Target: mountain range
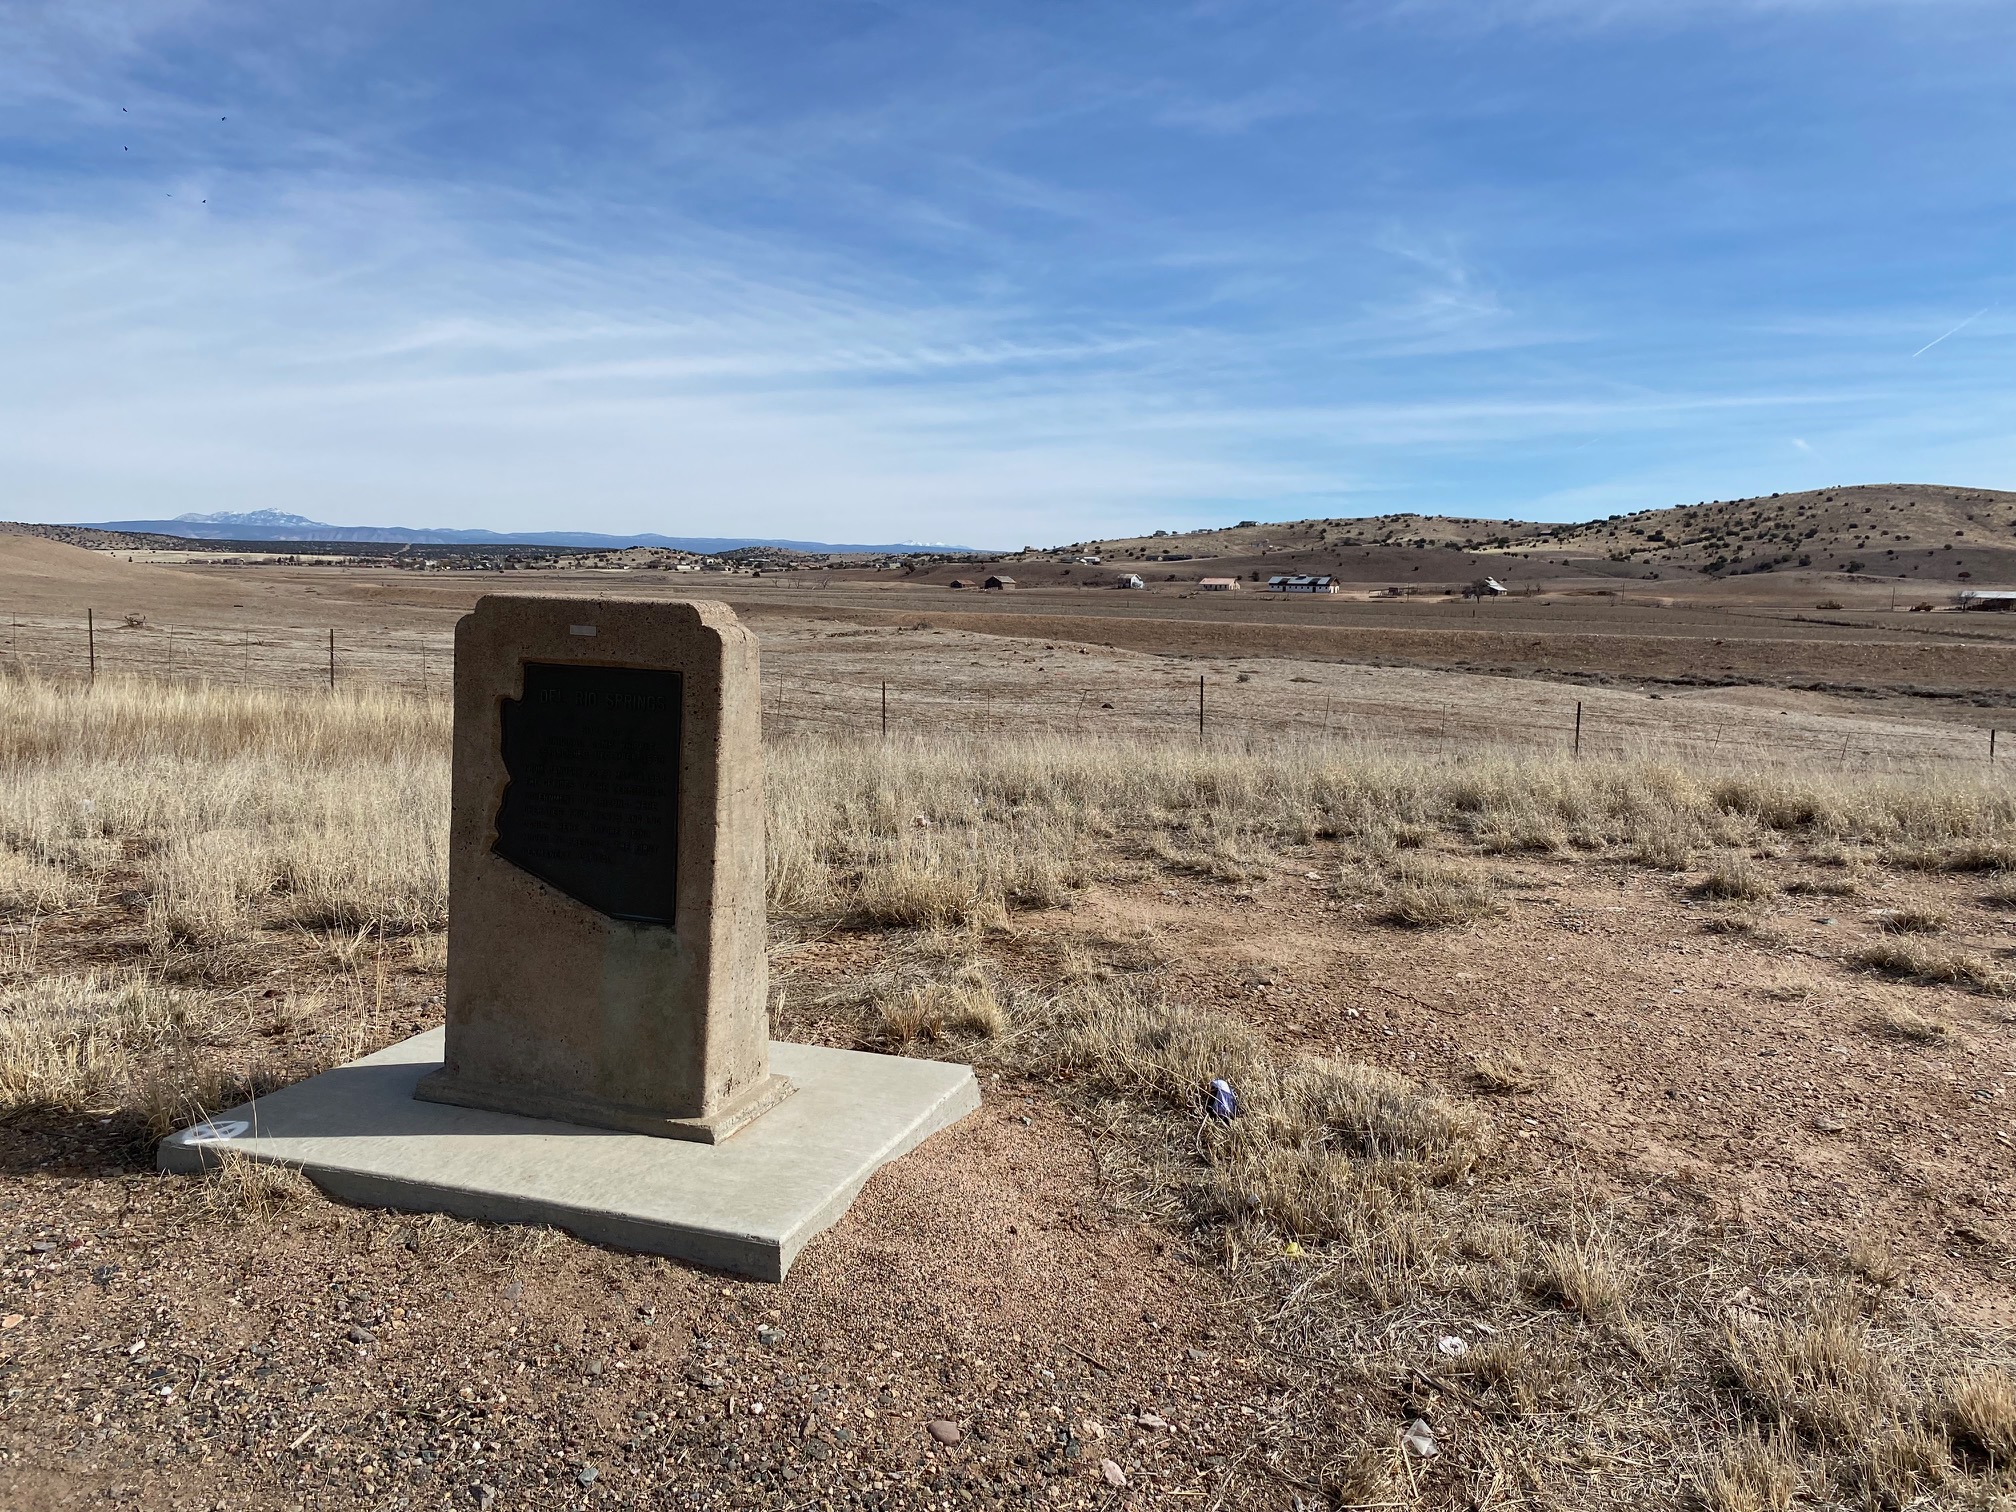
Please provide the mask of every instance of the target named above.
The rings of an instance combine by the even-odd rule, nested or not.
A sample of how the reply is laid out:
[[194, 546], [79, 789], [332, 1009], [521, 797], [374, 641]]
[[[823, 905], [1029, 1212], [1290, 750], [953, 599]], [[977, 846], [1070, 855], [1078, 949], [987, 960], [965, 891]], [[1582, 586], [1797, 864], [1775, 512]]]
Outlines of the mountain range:
[[622, 536], [568, 531], [503, 533], [484, 530], [431, 529], [396, 526], [336, 526], [272, 509], [247, 512], [187, 513], [170, 520], [130, 520], [88, 523], [79, 528], [204, 540], [253, 541], [347, 542], [424, 545], [521, 545], [616, 550], [647, 546], [709, 555], [747, 547], [768, 547], [811, 553], [978, 553], [981, 548], [921, 543], [838, 543], [746, 537], [679, 537], [651, 534]]

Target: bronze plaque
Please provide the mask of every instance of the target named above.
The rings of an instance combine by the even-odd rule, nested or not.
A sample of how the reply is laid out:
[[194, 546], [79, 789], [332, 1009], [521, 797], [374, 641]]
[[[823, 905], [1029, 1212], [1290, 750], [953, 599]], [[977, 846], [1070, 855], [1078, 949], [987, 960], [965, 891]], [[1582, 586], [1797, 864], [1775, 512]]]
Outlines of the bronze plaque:
[[683, 678], [675, 671], [526, 663], [522, 697], [501, 702], [502, 758], [509, 778], [496, 821], [495, 853], [595, 910], [615, 919], [671, 925], [675, 910]]

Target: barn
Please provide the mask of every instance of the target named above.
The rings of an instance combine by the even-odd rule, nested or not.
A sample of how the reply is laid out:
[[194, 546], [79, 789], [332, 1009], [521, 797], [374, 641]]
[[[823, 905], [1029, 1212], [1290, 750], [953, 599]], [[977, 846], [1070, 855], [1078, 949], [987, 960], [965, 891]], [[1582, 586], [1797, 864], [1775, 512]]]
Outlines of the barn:
[[1205, 577], [1200, 580], [1199, 586], [1202, 591], [1237, 591], [1241, 586], [1238, 577]]
[[1331, 575], [1275, 575], [1268, 580], [1268, 591], [1287, 593], [1334, 594], [1340, 591], [1338, 584]]
[[1016, 588], [1016, 581], [1013, 577], [1002, 575], [991, 575], [984, 580], [983, 588], [987, 590], [1012, 590]]

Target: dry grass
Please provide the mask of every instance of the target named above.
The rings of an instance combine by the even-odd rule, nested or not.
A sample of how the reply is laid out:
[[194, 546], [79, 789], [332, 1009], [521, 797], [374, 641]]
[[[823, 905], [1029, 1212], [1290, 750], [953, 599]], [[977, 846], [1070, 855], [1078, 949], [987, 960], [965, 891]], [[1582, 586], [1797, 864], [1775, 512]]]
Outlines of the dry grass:
[[1864, 880], [1855, 874], [1836, 877], [1811, 878], [1797, 879], [1785, 885], [1783, 890], [1787, 895], [1802, 896], [1850, 897], [1860, 895], [1864, 890]]
[[29, 1112], [75, 1112], [157, 1102], [168, 1079], [192, 1066], [211, 1033], [205, 1017], [214, 1011], [206, 1000], [140, 974], [33, 975], [0, 991], [0, 1111], [10, 1116]]
[[1522, 1094], [1539, 1090], [1546, 1082], [1544, 1072], [1521, 1052], [1514, 1050], [1501, 1052], [1477, 1058], [1472, 1066], [1472, 1080], [1481, 1091], [1501, 1094]]
[[1758, 901], [1774, 895], [1777, 891], [1776, 885], [1740, 855], [1722, 859], [1702, 878], [1688, 888], [1689, 893], [1698, 898], [1719, 901]]
[[1381, 863], [1353, 864], [1342, 867], [1334, 890], [1339, 897], [1364, 901], [1374, 921], [1399, 928], [1424, 929], [1453, 927], [1480, 922], [1503, 912], [1504, 904], [1495, 881], [1469, 864], [1431, 853], [1400, 850]]
[[1612, 1239], [1601, 1230], [1573, 1233], [1542, 1247], [1531, 1283], [1536, 1295], [1560, 1304], [1590, 1321], [1614, 1321], [1622, 1318], [1633, 1279], [1619, 1262]]
[[[1942, 866], [2016, 847], [2016, 794], [1992, 784], [1955, 777], [1910, 780], [1798, 771], [1719, 775], [1648, 763], [1556, 762], [1477, 753], [1460, 761], [1375, 754], [1311, 743], [1237, 749], [1031, 737], [990, 743], [780, 741], [769, 750], [771, 903], [784, 914], [904, 928], [993, 921], [1016, 908], [1061, 906], [1118, 857], [1246, 886], [1270, 877], [1283, 847], [1341, 840], [1385, 886], [1410, 888], [1395, 921], [1488, 915], [1488, 887], [1472, 875], [1452, 877], [1450, 856], [1425, 856], [1419, 878], [1388, 875], [1400, 853], [1430, 849], [1604, 854], [1677, 870], [1697, 851], [1805, 847], [1817, 861], [1882, 853], [1939, 857]], [[1707, 895], [1756, 900], [1774, 891], [1760, 869], [1738, 855], [1711, 871]], [[1452, 910], [1446, 892], [1465, 894]]]
[[1758, 917], [1747, 913], [1727, 912], [1712, 914], [1703, 920], [1701, 926], [1703, 932], [1720, 935], [1745, 938], [1757, 937], [1763, 925]]
[[1844, 1258], [1848, 1268], [1853, 1274], [1873, 1286], [1886, 1287], [1893, 1285], [1902, 1277], [1903, 1269], [1888, 1245], [1877, 1239], [1858, 1233], [1848, 1244]]
[[993, 1039], [1008, 1032], [1011, 1014], [991, 983], [971, 968], [958, 979], [948, 982], [928, 982], [909, 986], [879, 1003], [880, 1031], [878, 1038], [898, 1048], [920, 1043], [941, 1044], [969, 1038]]
[[2002, 1467], [2016, 1466], [2016, 1383], [2006, 1371], [1998, 1369], [1976, 1369], [1953, 1381], [1947, 1390], [1946, 1405], [1949, 1430], [1956, 1443]]
[[1724, 1449], [1708, 1475], [1705, 1499], [1712, 1512], [1784, 1512], [1793, 1506], [1801, 1481], [1798, 1448], [1781, 1432], [1766, 1436], [1751, 1428]]
[[1871, 1339], [1866, 1323], [1837, 1303], [1787, 1321], [1762, 1321], [1732, 1329], [1728, 1344], [1729, 1363], [1737, 1384], [1767, 1420], [1824, 1444], [1840, 1447], [1862, 1443], [1878, 1425], [1894, 1420], [1902, 1401], [1896, 1374]]
[[188, 952], [229, 944], [260, 928], [370, 927], [386, 933], [436, 928], [445, 920], [446, 707], [381, 693], [353, 693], [311, 700], [270, 693], [103, 681], [90, 692], [17, 680], [0, 685], [0, 907], [46, 913], [114, 888], [145, 895], [148, 933], [164, 966]]
[[1865, 948], [1851, 957], [1851, 964], [1864, 970], [1921, 983], [1962, 986], [1990, 996], [2006, 996], [2013, 990], [2009, 976], [1975, 955], [1899, 939]]
[[[1379, 1067], [1320, 1059], [1277, 1060], [1260, 1037], [1240, 1022], [1168, 1003], [1147, 989], [1117, 984], [1088, 990], [1073, 1003], [1051, 1053], [1057, 1066], [1096, 1091], [1164, 1110], [1194, 1124], [1202, 1162], [1180, 1182], [1195, 1214], [1301, 1243], [1340, 1246], [1378, 1271], [1408, 1264], [1426, 1240], [1439, 1249], [1450, 1241], [1428, 1217], [1431, 1193], [1468, 1177], [1492, 1142], [1487, 1122], [1474, 1111]], [[1202, 1119], [1205, 1093], [1214, 1078], [1232, 1082], [1242, 1109], [1226, 1124]]]
[[1950, 917], [1942, 911], [1925, 907], [1908, 907], [1889, 911], [1879, 918], [1879, 926], [1884, 932], [1897, 934], [1928, 935], [1945, 932]]
[[[1788, 1503], [1902, 1505], [1913, 1495], [1987, 1507], [1987, 1466], [2007, 1463], [2007, 1388], [1955, 1339], [1911, 1320], [1902, 1288], [1876, 1293], [1894, 1321], [1812, 1303], [1821, 1283], [1786, 1271], [1783, 1252], [1683, 1218], [1592, 1199], [1507, 1149], [1479, 1092], [1530, 1091], [1541, 1078], [1519, 1055], [1490, 1055], [1460, 1093], [1360, 1063], [1286, 1055], [1237, 1017], [1168, 1001], [1153, 986], [1153, 940], [1087, 941], [1044, 978], [1037, 930], [997, 931], [1015, 912], [1071, 906], [1087, 886], [1164, 871], [1248, 890], [1273, 885], [1287, 850], [1331, 845], [1348, 857], [1339, 891], [1397, 927], [1466, 926], [1503, 906], [1481, 854], [1588, 855], [1676, 867], [1703, 853], [1770, 890], [1750, 856], [1913, 855], [1955, 863], [2016, 849], [2016, 797], [1965, 779], [1890, 781], [1825, 773], [1711, 774], [1636, 763], [1413, 759], [1293, 745], [1246, 750], [1037, 740], [774, 744], [768, 774], [771, 903], [786, 928], [807, 937], [837, 925], [893, 931], [876, 949], [899, 964], [844, 1001], [820, 1001], [839, 1038], [973, 1060], [1061, 1098], [1083, 1119], [1105, 1201], [1128, 1206], [1226, 1267], [1258, 1354], [1320, 1366], [1326, 1390], [1282, 1407], [1311, 1414], [1269, 1449], [1269, 1466], [1341, 1504], [1449, 1505], [1504, 1478], [1511, 1505], [1673, 1505], [1689, 1484], [1723, 1512]], [[363, 1041], [376, 1032], [370, 974], [392, 960], [439, 969], [447, 724], [441, 704], [100, 686], [91, 696], [15, 682], [0, 692], [0, 905], [31, 942], [38, 918], [62, 910], [124, 910], [149, 947], [142, 973], [35, 972], [31, 945], [0, 967], [0, 1094], [8, 1111], [130, 1109], [166, 1128], [242, 1090], [243, 1065], [212, 1053], [256, 992], [235, 955], [254, 940], [328, 974], [330, 1002], [271, 1000], [274, 1026], [329, 1020]], [[1396, 1450], [1394, 1420], [1431, 1408], [1404, 1397], [1432, 1372], [1442, 1415], [1467, 1414], [1432, 1462]], [[309, 1195], [262, 1167], [219, 1176], [215, 1201], [250, 1222]], [[1204, 1089], [1219, 1076], [1236, 1085], [1243, 1111], [1227, 1123], [1205, 1115]], [[1765, 1298], [1773, 1320], [1725, 1328], [1739, 1286]], [[462, 1229], [416, 1220], [413, 1246], [473, 1242]], [[1460, 1362], [1436, 1352], [1451, 1327], [1473, 1340]]]
[[1953, 1032], [1950, 1024], [1907, 1007], [1885, 1006], [1877, 1010], [1871, 1020], [1872, 1028], [1884, 1035], [1922, 1044], [1944, 1042]]
[[208, 1194], [212, 1209], [250, 1223], [266, 1222], [285, 1212], [303, 1206], [320, 1195], [311, 1180], [294, 1167], [249, 1159], [236, 1152], [222, 1151], [211, 1170]]

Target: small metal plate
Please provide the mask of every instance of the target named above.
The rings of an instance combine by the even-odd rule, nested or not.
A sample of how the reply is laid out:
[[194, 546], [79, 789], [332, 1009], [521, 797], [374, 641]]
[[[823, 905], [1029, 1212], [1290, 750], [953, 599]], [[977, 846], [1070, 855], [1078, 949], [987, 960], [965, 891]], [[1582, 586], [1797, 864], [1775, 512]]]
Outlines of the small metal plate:
[[526, 663], [522, 698], [502, 701], [502, 757], [509, 779], [496, 820], [495, 854], [613, 919], [670, 925], [675, 912], [683, 677], [675, 671]]

